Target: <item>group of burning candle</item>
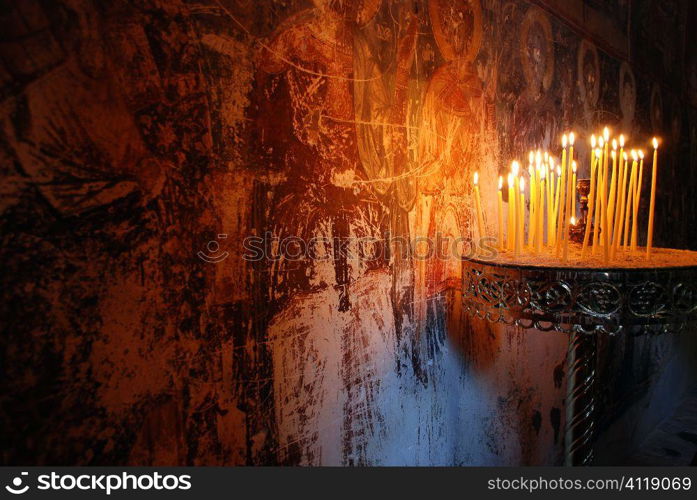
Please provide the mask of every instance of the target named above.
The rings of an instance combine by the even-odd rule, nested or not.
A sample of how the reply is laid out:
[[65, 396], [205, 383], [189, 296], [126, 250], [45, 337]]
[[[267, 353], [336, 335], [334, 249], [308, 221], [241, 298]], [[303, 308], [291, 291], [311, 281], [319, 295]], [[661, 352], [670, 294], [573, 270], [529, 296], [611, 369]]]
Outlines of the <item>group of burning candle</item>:
[[[567, 263], [569, 256], [570, 228], [577, 225], [577, 163], [574, 157], [574, 132], [562, 136], [561, 162], [558, 166], [550, 153], [530, 150], [527, 182], [518, 162], [513, 160], [507, 179], [508, 191], [507, 227], [504, 227], [503, 176], [498, 177], [498, 248], [515, 254], [553, 252]], [[596, 135], [591, 136], [590, 186], [581, 254], [582, 260], [587, 254], [589, 245], [594, 256], [600, 251], [606, 264], [616, 257], [618, 251], [637, 252], [639, 207], [642, 188], [644, 153], [640, 150], [625, 151], [625, 139], [623, 135], [611, 139], [607, 126], [596, 140]], [[646, 250], [646, 256], [650, 257], [652, 253], [656, 189], [658, 140], [653, 137], [652, 144], [654, 148]], [[474, 177], [474, 191], [480, 236], [485, 234], [477, 172]], [[526, 211], [526, 183], [529, 190], [529, 209]]]

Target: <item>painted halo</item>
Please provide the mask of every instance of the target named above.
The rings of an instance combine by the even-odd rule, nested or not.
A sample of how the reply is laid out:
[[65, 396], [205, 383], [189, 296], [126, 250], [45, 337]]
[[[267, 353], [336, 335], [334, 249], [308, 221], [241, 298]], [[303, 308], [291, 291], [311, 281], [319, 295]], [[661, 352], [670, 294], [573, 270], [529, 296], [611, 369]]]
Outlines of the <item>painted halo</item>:
[[535, 74], [540, 67], [544, 67], [544, 73], [541, 77], [542, 88], [545, 92], [550, 88], [553, 79], [555, 58], [554, 53], [554, 43], [550, 21], [546, 14], [538, 7], [530, 7], [526, 13], [521, 25], [520, 38], [520, 54], [522, 66], [528, 89], [532, 89], [534, 80], [541, 78]]
[[657, 83], [654, 83], [651, 90], [650, 107], [649, 114], [650, 112], [650, 120], [653, 132], [660, 132], [663, 128], [664, 111], [661, 91]]
[[439, 49], [444, 59], [451, 61], [457, 59], [463, 59], [467, 61], [473, 61], [477, 55], [481, 45], [483, 24], [480, 0], [429, 0], [428, 8], [434, 36]]
[[597, 50], [593, 44], [587, 40], [582, 40], [578, 51], [577, 66], [577, 79], [582, 102], [591, 108], [595, 107], [598, 101], [599, 95], [600, 74], [599, 59]]
[[627, 62], [623, 62], [620, 68], [619, 79], [619, 95], [620, 107], [622, 114], [622, 121], [625, 128], [630, 126], [634, 120], [636, 105], [636, 84], [634, 75], [632, 70]]

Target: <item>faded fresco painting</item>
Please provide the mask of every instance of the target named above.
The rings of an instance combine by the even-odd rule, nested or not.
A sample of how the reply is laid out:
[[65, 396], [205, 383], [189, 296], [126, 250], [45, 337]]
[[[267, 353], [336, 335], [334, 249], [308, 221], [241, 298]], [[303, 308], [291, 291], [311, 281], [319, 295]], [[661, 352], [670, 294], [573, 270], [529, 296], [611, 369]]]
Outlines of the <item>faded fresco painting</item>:
[[[10, 30], [0, 39], [0, 139], [3, 315], [2, 406], [3, 449], [16, 449], [11, 459], [25, 463], [132, 464], [466, 465], [558, 462], [562, 451], [566, 340], [563, 336], [531, 335], [467, 318], [459, 301], [460, 262], [484, 236], [496, 233], [497, 221], [486, 217], [481, 235], [474, 212], [474, 176], [477, 172], [485, 214], [494, 214], [499, 176], [531, 149], [553, 149], [568, 129], [588, 137], [599, 122], [634, 133], [668, 130], [695, 152], [696, 63], [679, 38], [659, 46], [645, 25], [630, 42], [651, 47], [653, 73], [613, 53], [603, 37], [577, 33], [546, 1], [462, 0], [149, 0], [145, 1], [29, 0], [2, 7], [0, 15]], [[667, 342], [660, 348], [632, 339], [608, 343], [603, 354], [619, 375], [607, 386], [607, 398], [618, 402], [607, 426], [650, 390], [677, 344]], [[667, 146], [664, 193], [676, 191], [659, 219], [694, 210], [695, 169], [680, 161], [682, 151]], [[623, 37], [632, 14], [625, 2], [584, 1], [585, 6], [607, 14]], [[639, 2], [664, 23], [684, 2]], [[695, 246], [695, 228], [655, 236], [676, 246]], [[692, 75], [684, 95], [668, 90], [680, 67]], [[635, 387], [628, 382], [640, 371], [642, 383]], [[37, 439], [23, 440], [30, 428]]]

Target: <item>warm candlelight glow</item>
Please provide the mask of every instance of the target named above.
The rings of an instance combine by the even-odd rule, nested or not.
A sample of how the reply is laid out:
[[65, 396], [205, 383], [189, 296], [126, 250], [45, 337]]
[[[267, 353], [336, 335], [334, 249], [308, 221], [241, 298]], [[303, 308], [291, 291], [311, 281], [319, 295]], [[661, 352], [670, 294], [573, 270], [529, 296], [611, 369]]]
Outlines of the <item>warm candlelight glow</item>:
[[476, 186], [478, 183], [478, 172], [475, 172], [474, 175], [474, 185]]
[[[499, 249], [522, 254], [542, 255], [544, 247], [566, 262], [569, 257], [569, 245], [579, 242], [581, 259], [585, 259], [590, 245], [594, 256], [600, 250], [605, 266], [615, 259], [616, 250], [629, 251], [635, 251], [637, 244], [637, 230], [642, 182], [644, 152], [638, 149], [625, 150], [625, 136], [612, 137], [609, 127], [603, 127], [601, 134], [591, 134], [588, 170], [590, 179], [584, 179], [585, 196], [580, 197], [581, 205], [578, 209], [578, 175], [585, 170], [581, 162], [583, 156], [574, 155], [575, 134], [569, 131], [561, 136], [562, 149], [559, 161], [554, 159], [554, 153], [540, 148], [527, 150], [528, 163], [527, 176], [517, 160], [511, 161], [508, 177], [508, 233], [504, 236], [503, 203], [504, 176], [499, 176], [498, 183]], [[651, 251], [653, 226], [658, 138], [653, 138], [651, 142], [654, 147], [654, 172], [652, 180], [652, 201], [649, 219], [649, 235], [647, 239], [647, 254]], [[479, 197], [479, 172], [474, 172], [475, 197]], [[582, 238], [577, 240], [577, 231], [584, 233]], [[525, 200], [528, 186], [529, 201]], [[484, 226], [480, 219], [479, 224], [483, 231]], [[478, 211], [481, 203], [477, 200]]]

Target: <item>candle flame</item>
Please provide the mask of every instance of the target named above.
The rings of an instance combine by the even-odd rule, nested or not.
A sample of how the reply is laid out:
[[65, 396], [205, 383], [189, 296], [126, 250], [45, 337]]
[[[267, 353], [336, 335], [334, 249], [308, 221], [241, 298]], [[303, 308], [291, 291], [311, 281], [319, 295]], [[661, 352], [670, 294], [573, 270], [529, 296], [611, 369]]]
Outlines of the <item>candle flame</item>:
[[512, 189], [514, 185], [514, 177], [512, 173], [509, 173], [508, 178], [508, 183], [509, 189]]
[[577, 169], [577, 164], [575, 160], [573, 161], [572, 162], [572, 172], [575, 173], [576, 173]]
[[591, 137], [591, 146], [594, 150], [596, 147], [596, 138], [594, 134]]
[[574, 145], [575, 137], [573, 132], [570, 132], [569, 137], [569, 143], [572, 147]]
[[478, 183], [479, 176], [478, 172], [475, 172], [474, 175], [474, 185], [476, 186]]
[[598, 140], [598, 144], [601, 149], [603, 147], [605, 143], [603, 137], [600, 137]]
[[520, 189], [521, 193], [523, 193], [525, 188], [525, 181], [524, 177], [521, 177], [519, 183], [520, 181]]
[[611, 143], [612, 145], [613, 153], [617, 148], [617, 142], [614, 138]]
[[631, 154], [632, 158], [636, 163], [638, 156], [636, 150], [631, 150]]
[[503, 177], [501, 176], [499, 176], [498, 187], [499, 190], [502, 190], [503, 186]]
[[575, 226], [576, 224], [576, 219], [573, 215], [570, 219], [570, 224]]
[[534, 170], [532, 164], [530, 164], [529, 167], [528, 172], [530, 177], [532, 177], [534, 174]]
[[616, 151], [613, 149], [612, 153], [611, 151], [611, 156], [613, 159], [613, 161], [616, 157]]
[[539, 164], [540, 165], [542, 160], [542, 156], [540, 150], [538, 150], [536, 154], [536, 158], [535, 159], [536, 164], [539, 168]]
[[625, 138], [623, 134], [620, 134], [619, 139], [619, 144], [621, 148], [623, 148], [625, 143]]
[[565, 148], [566, 148], [567, 144], [567, 136], [565, 133], [562, 137], [562, 147]]
[[529, 153], [529, 162], [531, 165], [534, 161], [534, 152], [531, 150]]
[[596, 157], [600, 157], [602, 154], [602, 150], [599, 148], [597, 148], [595, 152], [596, 156]]
[[657, 149], [658, 147], [658, 140], [655, 136], [652, 141], [652, 142], [654, 149]]
[[639, 150], [638, 153], [640, 159], [643, 160], [644, 156], [644, 154], [643, 150]]
[[549, 165], [550, 169], [554, 170], [554, 158], [550, 156], [549, 159]]
[[546, 169], [544, 168], [543, 167], [540, 171], [540, 179], [543, 180], [545, 179], [546, 175]]
[[628, 155], [626, 151], [623, 154], [624, 160], [627, 161], [628, 157]]
[[609, 131], [608, 127], [605, 127], [603, 131], [603, 136], [606, 142], [609, 140]]
[[557, 171], [557, 176], [560, 177], [561, 177], [561, 167], [559, 166], [557, 166], [556, 173]]
[[518, 162], [517, 161], [513, 161], [511, 166], [511, 170], [514, 176], [518, 176], [519, 169], [520, 167]]

